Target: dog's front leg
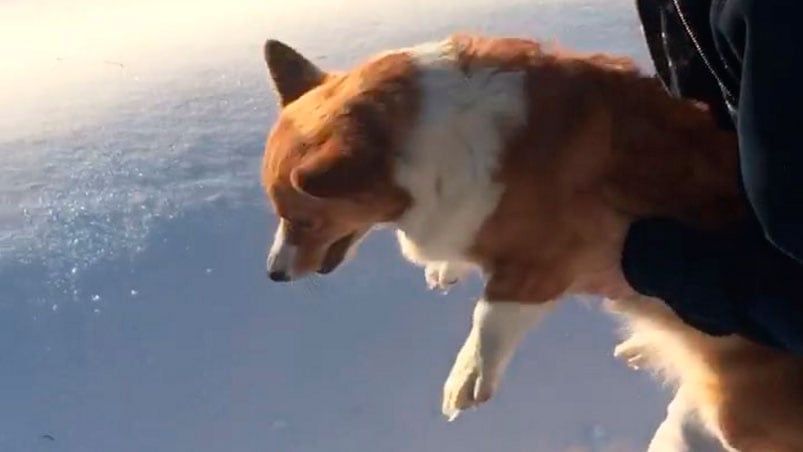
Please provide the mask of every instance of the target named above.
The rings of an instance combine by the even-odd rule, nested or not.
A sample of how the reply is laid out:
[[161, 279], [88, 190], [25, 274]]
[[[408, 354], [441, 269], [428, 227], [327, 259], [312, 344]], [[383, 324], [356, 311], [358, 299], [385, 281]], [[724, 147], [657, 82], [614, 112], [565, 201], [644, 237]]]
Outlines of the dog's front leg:
[[450, 421], [455, 419], [461, 411], [478, 405], [490, 399], [498, 387], [508, 364], [519, 344], [527, 332], [543, 318], [553, 303], [534, 304], [505, 301], [490, 301], [482, 299], [477, 302], [473, 314], [472, 327], [466, 340], [459, 352], [444, 386], [442, 408], [442, 412]]

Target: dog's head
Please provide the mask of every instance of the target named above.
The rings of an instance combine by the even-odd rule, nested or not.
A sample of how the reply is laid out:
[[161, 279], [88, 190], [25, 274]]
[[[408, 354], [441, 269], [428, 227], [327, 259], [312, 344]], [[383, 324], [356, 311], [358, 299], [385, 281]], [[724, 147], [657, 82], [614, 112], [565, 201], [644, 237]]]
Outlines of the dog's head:
[[372, 59], [345, 73], [329, 73], [322, 70], [296, 51], [281, 42], [270, 40], [265, 44], [265, 58], [272, 83], [279, 98], [280, 113], [267, 139], [262, 170], [262, 183], [280, 220], [267, 261], [268, 276], [275, 281], [289, 281], [314, 272], [327, 273], [338, 267], [364, 234], [377, 224], [394, 221], [410, 203], [408, 194], [394, 182], [394, 164], [418, 108], [413, 60], [403, 54], [389, 54]]

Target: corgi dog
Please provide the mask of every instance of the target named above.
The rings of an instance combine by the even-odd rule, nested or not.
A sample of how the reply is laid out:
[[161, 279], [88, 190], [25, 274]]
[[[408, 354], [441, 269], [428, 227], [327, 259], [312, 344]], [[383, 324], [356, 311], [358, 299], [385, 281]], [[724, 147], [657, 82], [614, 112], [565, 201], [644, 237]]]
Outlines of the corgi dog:
[[628, 336], [614, 353], [635, 367], [649, 368], [675, 388], [675, 404], [697, 417], [727, 450], [772, 452], [803, 451], [803, 360], [761, 347], [736, 336], [710, 337], [687, 326], [661, 301], [641, 296], [621, 285], [619, 261], [626, 232], [633, 221], [647, 217], [667, 217], [702, 228], [718, 228], [740, 218], [747, 211], [739, 192], [736, 136], [719, 128], [705, 106], [670, 97], [655, 78], [641, 74], [630, 59], [608, 55], [575, 53], [526, 39], [457, 34], [443, 40], [376, 54], [347, 71], [325, 71], [281, 41], [268, 40], [264, 50], [269, 73], [281, 109], [267, 137], [261, 179], [279, 221], [267, 261], [268, 276], [275, 281], [293, 281], [314, 273], [330, 273], [354, 253], [362, 237], [377, 226], [395, 227], [403, 256], [424, 269], [428, 285], [443, 289], [476, 269], [486, 279], [483, 292], [475, 306], [470, 330], [444, 385], [442, 411], [449, 418], [490, 399], [498, 389], [507, 366], [522, 338], [562, 299], [575, 294], [604, 294], [611, 312], [622, 319]]

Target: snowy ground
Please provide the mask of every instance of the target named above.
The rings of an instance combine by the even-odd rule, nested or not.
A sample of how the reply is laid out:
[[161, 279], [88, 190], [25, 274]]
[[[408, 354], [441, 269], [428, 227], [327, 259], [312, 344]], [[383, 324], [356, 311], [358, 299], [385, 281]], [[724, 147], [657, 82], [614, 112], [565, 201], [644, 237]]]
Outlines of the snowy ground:
[[0, 451], [151, 452], [170, 451], [304, 452], [641, 451], [665, 411], [666, 395], [646, 376], [633, 374], [611, 358], [614, 325], [591, 305], [566, 304], [523, 346], [500, 393], [489, 405], [448, 425], [439, 415], [441, 385], [468, 327], [476, 280], [445, 297], [426, 292], [420, 271], [403, 263], [387, 233], [368, 240], [357, 261], [330, 277], [292, 286], [269, 284], [264, 277], [264, 256], [274, 222], [257, 182], [263, 138], [276, 113], [261, 59], [261, 44], [268, 35], [286, 40], [328, 67], [343, 67], [375, 50], [414, 43], [460, 30], [555, 38], [568, 46], [625, 53], [647, 62], [630, 0], [452, 0], [434, 8], [419, 0], [299, 0], [293, 4], [271, 0], [192, 1], [0, 0], [0, 106], [0, 368]]

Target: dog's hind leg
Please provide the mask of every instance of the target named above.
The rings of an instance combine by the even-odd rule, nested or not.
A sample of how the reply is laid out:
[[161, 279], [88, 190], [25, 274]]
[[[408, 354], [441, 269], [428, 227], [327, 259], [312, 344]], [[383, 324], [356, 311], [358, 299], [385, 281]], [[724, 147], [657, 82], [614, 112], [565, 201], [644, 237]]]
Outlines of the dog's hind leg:
[[732, 449], [723, 446], [720, 440], [709, 432], [700, 420], [690, 397], [681, 384], [667, 408], [667, 415], [656, 431], [649, 445], [647, 452], [731, 452]]

